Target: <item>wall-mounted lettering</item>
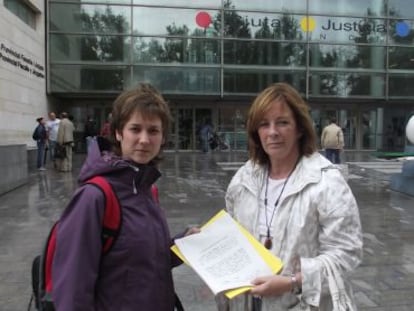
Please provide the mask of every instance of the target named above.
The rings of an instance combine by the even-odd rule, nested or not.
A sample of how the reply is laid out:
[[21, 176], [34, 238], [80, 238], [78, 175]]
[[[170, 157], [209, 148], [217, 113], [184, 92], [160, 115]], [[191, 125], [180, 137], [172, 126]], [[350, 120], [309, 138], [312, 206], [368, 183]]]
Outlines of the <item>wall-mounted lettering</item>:
[[41, 65], [36, 61], [32, 59], [26, 55], [17, 51], [9, 46], [7, 46], [3, 43], [0, 43], [0, 61], [2, 61], [31, 74], [36, 77], [41, 78], [45, 78], [44, 70], [44, 66]]

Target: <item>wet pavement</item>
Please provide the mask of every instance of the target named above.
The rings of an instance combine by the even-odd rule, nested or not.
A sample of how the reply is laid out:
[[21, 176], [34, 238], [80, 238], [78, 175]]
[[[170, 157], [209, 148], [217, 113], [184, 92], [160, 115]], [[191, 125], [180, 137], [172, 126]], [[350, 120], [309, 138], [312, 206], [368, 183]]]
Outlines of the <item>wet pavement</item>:
[[[349, 164], [349, 183], [359, 203], [361, 218], [364, 234], [364, 257], [363, 262], [353, 275], [354, 290], [359, 310], [386, 311], [414, 311], [414, 197], [389, 190], [389, 178], [400, 166], [396, 161], [382, 161], [371, 157], [369, 153], [356, 153], [346, 152], [346, 160]], [[32, 257], [38, 253], [51, 226], [58, 217], [76, 186], [76, 178], [84, 156], [76, 154], [74, 158], [74, 171], [70, 173], [59, 173], [50, 168], [44, 172], [31, 172], [28, 184], [6, 194], [0, 197], [0, 311], [22, 311], [27, 309], [31, 291], [30, 274]], [[189, 225], [203, 223], [218, 211], [224, 207], [224, 196], [226, 187], [235, 171], [247, 157], [246, 153], [222, 152], [205, 154], [185, 152], [179, 153], [165, 153], [165, 160], [160, 167], [163, 175], [158, 184], [160, 191], [160, 201], [166, 212], [172, 235], [180, 232]], [[208, 311], [216, 310], [213, 296], [210, 291], [188, 266], [182, 265], [174, 270], [176, 289], [183, 302], [185, 309], [192, 311]], [[392, 170], [383, 169], [392, 165]]]

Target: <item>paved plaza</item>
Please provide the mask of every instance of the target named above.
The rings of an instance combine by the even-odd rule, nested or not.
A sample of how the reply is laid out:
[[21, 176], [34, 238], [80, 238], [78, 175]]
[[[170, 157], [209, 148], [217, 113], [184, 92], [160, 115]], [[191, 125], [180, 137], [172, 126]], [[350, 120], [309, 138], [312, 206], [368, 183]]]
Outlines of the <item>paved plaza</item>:
[[[354, 272], [353, 281], [359, 311], [410, 311], [414, 309], [414, 197], [389, 190], [389, 177], [401, 170], [401, 162], [379, 160], [371, 157], [369, 153], [349, 153], [345, 155], [349, 166], [349, 183], [359, 204], [364, 236], [364, 257], [362, 265]], [[60, 214], [76, 185], [76, 178], [85, 155], [76, 154], [74, 160], [75, 168], [72, 173], [59, 173], [50, 168], [44, 172], [31, 172], [28, 184], [6, 194], [0, 197], [0, 302], [0, 311], [23, 311], [27, 309], [31, 291], [30, 276], [31, 260], [40, 250], [50, 227]], [[215, 152], [207, 154], [186, 152], [167, 152], [161, 166], [162, 176], [158, 183], [161, 203], [166, 212], [172, 235], [180, 232], [189, 225], [202, 224], [224, 206], [224, 194], [231, 177], [247, 157], [246, 153], [226, 152]], [[183, 265], [174, 270], [176, 289], [183, 302], [185, 309], [192, 311], [211, 311], [216, 310], [213, 296], [210, 291], [191, 269]]]

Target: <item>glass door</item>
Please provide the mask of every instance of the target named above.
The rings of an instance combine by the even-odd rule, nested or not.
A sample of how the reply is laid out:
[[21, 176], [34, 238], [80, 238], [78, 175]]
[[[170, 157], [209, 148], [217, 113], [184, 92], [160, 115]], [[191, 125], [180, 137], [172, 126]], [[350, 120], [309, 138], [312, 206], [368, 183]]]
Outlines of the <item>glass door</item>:
[[177, 118], [178, 126], [177, 149], [182, 150], [189, 150], [193, 149], [193, 108], [179, 108]]
[[329, 124], [332, 117], [336, 117], [337, 121], [337, 125], [341, 127], [344, 135], [344, 141], [345, 149], [356, 149], [357, 128], [358, 120], [357, 116], [358, 112], [351, 109], [313, 109], [311, 112], [311, 116], [314, 122], [314, 125], [318, 140], [318, 147], [321, 147], [320, 140], [323, 128]]
[[203, 126], [207, 124], [213, 125], [214, 130], [217, 130], [216, 125], [215, 127], [213, 122], [212, 115], [212, 109], [206, 108], [197, 108], [195, 109], [195, 113], [194, 138], [195, 146], [194, 146], [196, 150], [202, 150], [202, 142], [201, 138], [200, 131]]
[[377, 114], [375, 109], [371, 109], [373, 110], [363, 111], [361, 115], [361, 120], [362, 142], [362, 149], [370, 149], [374, 150], [377, 149]]

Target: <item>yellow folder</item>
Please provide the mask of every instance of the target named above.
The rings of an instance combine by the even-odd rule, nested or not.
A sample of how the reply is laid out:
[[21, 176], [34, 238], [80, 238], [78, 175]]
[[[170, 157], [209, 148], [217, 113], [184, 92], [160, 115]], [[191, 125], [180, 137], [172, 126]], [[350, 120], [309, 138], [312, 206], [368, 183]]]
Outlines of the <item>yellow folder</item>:
[[[268, 250], [258, 241], [242, 226], [237, 222], [236, 222], [240, 230], [247, 239], [255, 249], [269, 267], [274, 274], [276, 274], [280, 272], [283, 266], [282, 262], [279, 258], [275, 256]], [[251, 289], [253, 286], [247, 286], [226, 291], [225, 295], [230, 299]], [[208, 226], [227, 214], [226, 210], [221, 210], [201, 227], [201, 230]], [[188, 265], [191, 266], [175, 244], [170, 248], [180, 259]]]

